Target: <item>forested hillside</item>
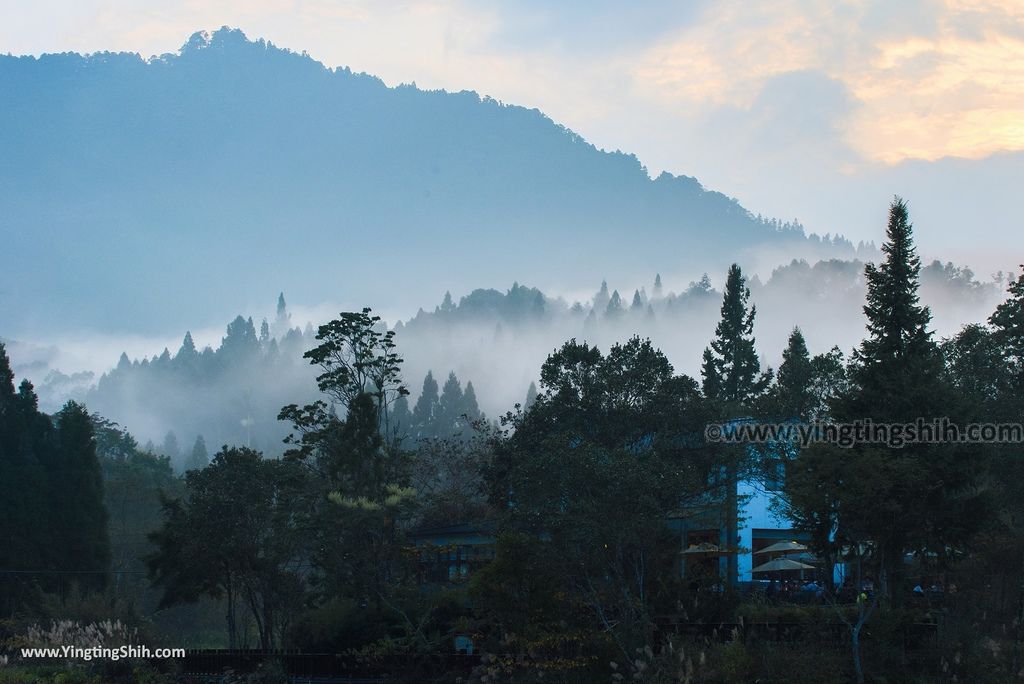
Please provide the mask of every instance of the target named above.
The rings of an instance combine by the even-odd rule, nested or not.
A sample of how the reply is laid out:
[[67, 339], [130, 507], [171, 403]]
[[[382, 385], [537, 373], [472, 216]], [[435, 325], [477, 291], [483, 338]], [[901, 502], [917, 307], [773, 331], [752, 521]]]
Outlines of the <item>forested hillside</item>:
[[[119, 53], [0, 56], [0, 146], [5, 162], [0, 168], [0, 217], [11, 252], [21, 255], [0, 273], [0, 315], [7, 334], [83, 329], [145, 333], [212, 324], [286, 290], [294, 301], [416, 306], [445, 292], [504, 286], [526, 273], [543, 289], [574, 287], [600, 273], [613, 280], [634, 279], [654, 271], [698, 274], [765, 251], [772, 259], [854, 257], [855, 247], [842, 239], [807, 238], [801, 225], [762, 218], [691, 177], [663, 174], [652, 180], [634, 155], [600, 150], [540, 112], [505, 104], [473, 92], [423, 91], [411, 85], [388, 87], [374, 76], [326, 67], [308, 56], [247, 39], [240, 31], [223, 29], [213, 34], [195, 34], [178, 53], [151, 58]], [[49, 264], [44, 280], [32, 277], [39, 263]]]

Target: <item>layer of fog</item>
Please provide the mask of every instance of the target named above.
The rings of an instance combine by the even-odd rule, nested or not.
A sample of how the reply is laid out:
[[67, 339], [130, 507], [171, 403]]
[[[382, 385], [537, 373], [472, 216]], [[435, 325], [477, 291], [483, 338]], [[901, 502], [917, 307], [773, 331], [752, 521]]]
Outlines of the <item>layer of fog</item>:
[[[335, 304], [322, 303], [312, 306], [292, 306], [280, 316], [271, 306], [248, 321], [238, 318], [227, 342], [222, 328], [191, 331], [196, 351], [189, 356], [180, 351], [182, 337], [153, 338], [92, 335], [55, 339], [46, 344], [6, 340], [17, 375], [35, 382], [43, 410], [54, 411], [69, 398], [85, 401], [90, 409], [122, 424], [158, 451], [171, 431], [183, 455], [198, 434], [214, 449], [226, 443], [247, 444], [278, 455], [289, 428], [276, 419], [280, 407], [289, 403], [304, 403], [318, 398], [314, 371], [301, 355], [315, 344], [314, 327], [338, 314]], [[633, 335], [648, 337], [667, 354], [677, 372], [699, 377], [700, 355], [712, 337], [720, 314], [723, 273], [684, 283], [679, 276], [664, 278], [660, 294], [651, 278], [645, 283], [608, 283], [605, 292], [596, 287], [555, 296], [524, 286], [459, 294], [412, 316], [384, 317], [395, 333], [413, 403], [429, 370], [441, 383], [453, 371], [464, 385], [472, 381], [482, 409], [493, 419], [524, 400], [530, 383], [538, 380], [540, 364], [567, 339], [585, 340], [604, 349]], [[777, 367], [788, 336], [794, 325], [803, 329], [812, 354], [837, 346], [848, 354], [864, 335], [862, 262], [831, 260], [809, 264], [797, 260], [765, 276], [750, 276], [751, 301], [757, 306], [755, 333], [763, 365]], [[931, 307], [937, 337], [951, 336], [965, 323], [983, 322], [1002, 298], [1008, 273], [980, 283], [969, 271], [933, 262], [922, 270], [921, 300]], [[618, 293], [622, 311], [608, 302]], [[270, 321], [260, 335], [263, 318]]]

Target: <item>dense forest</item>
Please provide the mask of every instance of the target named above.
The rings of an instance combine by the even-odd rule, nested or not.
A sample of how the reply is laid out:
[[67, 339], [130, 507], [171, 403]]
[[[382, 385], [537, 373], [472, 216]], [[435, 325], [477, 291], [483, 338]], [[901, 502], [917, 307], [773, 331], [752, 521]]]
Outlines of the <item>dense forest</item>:
[[[806, 444], [780, 436], [758, 443], [715, 439], [708, 426], [813, 422], [901, 425], [944, 418], [954, 424], [1021, 424], [1024, 411], [1024, 275], [1001, 277], [1002, 298], [953, 265], [919, 263], [906, 204], [897, 198], [891, 206], [885, 241], [877, 262], [794, 262], [761, 285], [733, 263], [717, 291], [706, 278], [677, 294], [665, 293], [659, 279], [628, 296], [603, 285], [591, 302], [569, 305], [517, 284], [506, 293], [480, 290], [389, 328], [369, 309], [344, 313], [308, 332], [293, 328], [282, 296], [274, 324], [236, 318], [218, 349], [197, 350], [188, 335], [180, 350], [136, 363], [126, 358], [84, 395], [50, 414], [42, 410], [31, 382], [15, 380], [8, 352], [0, 346], [0, 538], [13, 541], [0, 548], [0, 644], [122, 643], [141, 633], [149, 643], [347, 654], [395, 681], [827, 681], [1008, 681], [1021, 670], [1024, 540], [1019, 433], [1016, 439], [912, 441], [897, 447], [870, 439]], [[538, 327], [566, 333], [522, 381], [520, 397], [484, 415], [471, 377], [453, 365], [410, 374], [409, 358], [430, 335], [461, 335], [463, 320], [494, 337]], [[743, 502], [739, 482], [771, 482], [780, 514], [802, 535], [815, 582], [802, 599], [736, 581]], [[127, 390], [157, 416], [177, 397], [182, 428], [158, 446], [141, 446], [104, 404]], [[821, 292], [861, 309], [859, 343], [827, 339], [828, 326], [817, 327], [812, 348], [801, 316], [832, 310], [837, 299], [814, 305]], [[175, 676], [174, 663], [107, 662], [72, 666], [67, 676], [121, 682]], [[701, 330], [710, 310], [709, 330], [682, 373], [646, 332], [668, 322]], [[940, 337], [935, 323], [963, 306], [992, 301], [986, 318]], [[764, 363], [760, 327], [767, 316], [787, 332], [778, 365]], [[723, 532], [714, 542], [684, 546], [686, 523], [698, 519]], [[272, 410], [280, 427], [259, 432], [256, 421], [217, 433], [216, 422], [233, 423]], [[231, 405], [222, 387], [245, 378], [249, 404]], [[435, 658], [459, 646], [475, 655], [454, 670]], [[284, 680], [268, 661], [252, 677]], [[94, 627], [116, 612], [117, 626]]]
[[[540, 380], [538, 369], [549, 353], [568, 338], [586, 339], [603, 349], [634, 334], [650, 338], [684, 373], [699, 373], [700, 355], [720, 313], [722, 278], [705, 277], [674, 288], [654, 274], [648, 285], [621, 291], [603, 281], [588, 298], [570, 302], [516, 282], [508, 290], [477, 289], [457, 299], [449, 294], [430, 310], [390, 325], [402, 350], [405, 376], [415, 405], [429, 373], [441, 390], [455, 373], [454, 394], [468, 393], [478, 409], [496, 418], [516, 403], [523, 403], [530, 386]], [[178, 349], [155, 349], [150, 357], [109, 359], [110, 370], [98, 378], [89, 372], [67, 373], [49, 366], [44, 356], [37, 365], [18, 362], [19, 344], [8, 341], [16, 371], [35, 380], [42, 408], [53, 413], [71, 398], [127, 428], [153, 452], [169, 456], [178, 472], [199, 436], [213, 451], [225, 444], [247, 445], [274, 457], [282, 454], [287, 428], [276, 417], [282, 404], [315, 400], [314, 374], [300, 355], [314, 344], [315, 331], [310, 321], [294, 321], [282, 294], [268, 317], [238, 316], [227, 326], [218, 346], [199, 348], [186, 331]], [[810, 263], [797, 260], [774, 270], [764, 283], [751, 276], [748, 285], [759, 312], [757, 332], [762, 364], [778, 365], [792, 327], [798, 325], [812, 348], [822, 352], [836, 345], [848, 354], [863, 333], [860, 309], [865, 291], [862, 262], [833, 260]], [[1002, 297], [1011, 274], [997, 274], [989, 281], [978, 280], [969, 269], [935, 261], [921, 268], [921, 298], [935, 311], [934, 324], [941, 335], [953, 335], [962, 324], [980, 322]], [[413, 433], [441, 436], [439, 428], [415, 426]]]

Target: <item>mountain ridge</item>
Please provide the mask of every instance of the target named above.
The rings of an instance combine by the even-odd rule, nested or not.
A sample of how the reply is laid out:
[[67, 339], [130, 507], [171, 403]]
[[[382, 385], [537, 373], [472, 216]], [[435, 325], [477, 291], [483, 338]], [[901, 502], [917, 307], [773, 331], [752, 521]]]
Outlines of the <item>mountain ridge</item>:
[[[0, 111], [0, 148], [10, 162], [0, 172], [0, 225], [11, 237], [18, 264], [0, 274], [0, 313], [14, 333], [74, 326], [145, 333], [203, 318], [213, 321], [284, 289], [305, 301], [339, 299], [352, 306], [388, 306], [428, 294], [508, 282], [531, 268], [539, 285], [550, 290], [602, 276], [624, 280], [652, 270], [701, 273], [770, 246], [789, 257], [853, 256], [856, 250], [847, 241], [814, 241], [797, 225], [759, 218], [722, 193], [707, 190], [693, 177], [662, 174], [652, 179], [635, 155], [602, 150], [535, 109], [506, 104], [471, 91], [430, 91], [409, 85], [387, 86], [380, 78], [330, 66], [224, 27], [211, 34], [194, 33], [179, 52], [144, 59], [133, 52], [0, 57], [0, 85], [12, 104]], [[46, 263], [47, 280], [28, 286], [39, 263]], [[83, 296], [88, 292], [114, 293], [110, 303]]]

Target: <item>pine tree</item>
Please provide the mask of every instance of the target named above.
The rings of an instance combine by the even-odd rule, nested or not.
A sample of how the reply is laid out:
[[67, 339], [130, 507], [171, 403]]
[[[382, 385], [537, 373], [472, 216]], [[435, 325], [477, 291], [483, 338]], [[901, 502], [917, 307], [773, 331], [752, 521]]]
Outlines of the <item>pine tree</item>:
[[3, 342], [0, 342], [0, 401], [8, 400], [14, 398], [14, 375], [9, 358], [6, 352], [6, 348]]
[[[721, 318], [710, 346], [704, 350], [702, 368], [703, 392], [712, 405], [717, 407], [725, 419], [738, 417], [737, 412], [749, 415], [755, 401], [759, 399], [771, 381], [771, 371], [762, 374], [754, 345], [753, 324], [756, 314], [755, 306], [748, 306], [750, 294], [739, 266], [734, 263], [729, 269], [721, 312]], [[728, 532], [724, 542], [730, 550], [738, 544], [738, 485], [739, 471], [748, 454], [744, 449], [733, 448], [727, 451], [724, 465], [725, 473], [725, 528]], [[730, 583], [737, 578], [738, 566], [736, 554], [732, 552], [727, 558], [727, 573]]]
[[52, 502], [51, 532], [55, 546], [58, 551], [57, 565], [60, 570], [83, 570], [94, 574], [80, 578], [81, 583], [99, 587], [103, 586], [110, 561], [110, 546], [107, 528], [107, 512], [105, 507], [102, 474], [97, 456], [92, 419], [83, 406], [72, 401], [67, 403], [55, 417], [58, 445], [48, 469]]
[[538, 391], [535, 382], [531, 381], [527, 392], [525, 401], [523, 405], [523, 410], [525, 411], [530, 409], [537, 399], [538, 395]]
[[770, 371], [762, 374], [753, 336], [753, 325], [756, 314], [756, 307], [748, 306], [750, 294], [739, 266], [734, 264], [729, 268], [721, 312], [721, 319], [716, 329], [716, 336], [704, 353], [702, 367], [703, 389], [705, 396], [737, 408], [746, 407], [765, 390], [771, 379]]
[[210, 463], [209, 454], [203, 436], [198, 434], [194, 443], [190, 453], [185, 463], [185, 471], [200, 470], [206, 467]]
[[795, 327], [789, 337], [787, 347], [783, 353], [783, 360], [778, 372], [775, 399], [777, 403], [776, 410], [780, 419], [807, 419], [812, 408], [813, 398], [812, 394], [813, 368], [804, 337], [800, 329]]
[[435, 425], [438, 413], [439, 393], [438, 384], [429, 370], [423, 381], [421, 393], [413, 409], [413, 421], [416, 427], [416, 435], [422, 437], [435, 435]]
[[995, 340], [1004, 351], [1004, 355], [1010, 363], [1014, 375], [1021, 376], [1024, 371], [1024, 272], [1014, 281], [1010, 282], [1008, 289], [1008, 298], [998, 306], [988, 321], [993, 328]]
[[[184, 337], [181, 345], [175, 357], [176, 360], [187, 361], [191, 361], [197, 358], [198, 354], [192, 337], [190, 331], [187, 331]], [[124, 359], [128, 359], [126, 355], [123, 355]]]
[[663, 294], [663, 290], [661, 277], [660, 274], [656, 274], [652, 291], [652, 300], [658, 300], [662, 298]]
[[466, 386], [463, 395], [463, 404], [462, 413], [470, 423], [483, 419], [483, 415], [480, 410], [472, 381], [469, 381]]
[[593, 299], [593, 309], [597, 311], [604, 311], [608, 305], [610, 299], [607, 282], [603, 280], [599, 290], [595, 295]]
[[[904, 596], [905, 553], [912, 550], [954, 554], [980, 526], [986, 493], [972, 486], [980, 472], [977, 448], [967, 452], [961, 444], [910, 443], [897, 447], [870, 441], [836, 452], [825, 447], [810, 450], [795, 489], [812, 494], [839, 481], [844, 485], [832, 494], [839, 499], [837, 528], [832, 533], [849, 544], [871, 543], [880, 562], [883, 593], [898, 605]], [[918, 300], [920, 262], [915, 252], [906, 204], [897, 197], [890, 207], [883, 264], [864, 268], [868, 286], [866, 307], [867, 334], [850, 363], [848, 386], [833, 403], [833, 418], [845, 423], [861, 421], [899, 425], [944, 417], [962, 424], [957, 394], [950, 385], [939, 350], [928, 327], [931, 313]]]
[[390, 423], [393, 434], [392, 436], [403, 440], [409, 433], [414, 421], [407, 396], [401, 394], [394, 402], [391, 410]]
[[644, 303], [639, 290], [635, 290], [630, 309], [634, 313], [638, 313], [642, 311], [644, 307]]
[[218, 356], [227, 359], [229, 363], [240, 362], [255, 357], [259, 350], [259, 342], [253, 322], [251, 317], [246, 319], [239, 315], [227, 327], [226, 335], [222, 340], [221, 346], [217, 352]]
[[439, 308], [439, 311], [447, 313], [455, 310], [455, 306], [451, 295], [449, 291], [446, 291], [444, 296], [443, 301]]
[[611, 320], [615, 320], [622, 316], [624, 309], [621, 300], [621, 298], [617, 290], [614, 290], [608, 302], [605, 312], [605, 317]]
[[936, 345], [928, 328], [931, 316], [928, 308], [920, 305], [918, 296], [920, 260], [915, 251], [906, 203], [897, 197], [890, 208], [886, 242], [881, 249], [886, 259], [879, 267], [869, 263], [865, 268], [868, 292], [864, 312], [867, 318], [867, 336], [854, 356], [852, 379], [860, 388], [860, 406], [855, 410], [863, 417], [871, 417], [875, 410], [880, 410], [893, 420], [912, 420], [918, 417], [915, 397], [919, 396], [922, 382], [933, 383], [941, 372], [941, 362]]
[[282, 291], [279, 295], [277, 304], [275, 322], [273, 328], [274, 337], [282, 337], [287, 331], [291, 329], [291, 317], [287, 310], [287, 306]]
[[538, 318], [543, 316], [548, 308], [543, 294], [539, 291], [537, 291], [532, 301], [530, 310], [531, 316]]
[[461, 429], [465, 422], [461, 415], [463, 408], [463, 401], [464, 397], [462, 387], [455, 373], [451, 371], [442, 389], [438, 405], [437, 436], [448, 436], [457, 432]]
[[172, 463], [176, 463], [181, 455], [178, 441], [173, 431], [168, 431], [165, 435], [161, 449], [161, 454], [169, 459]]

